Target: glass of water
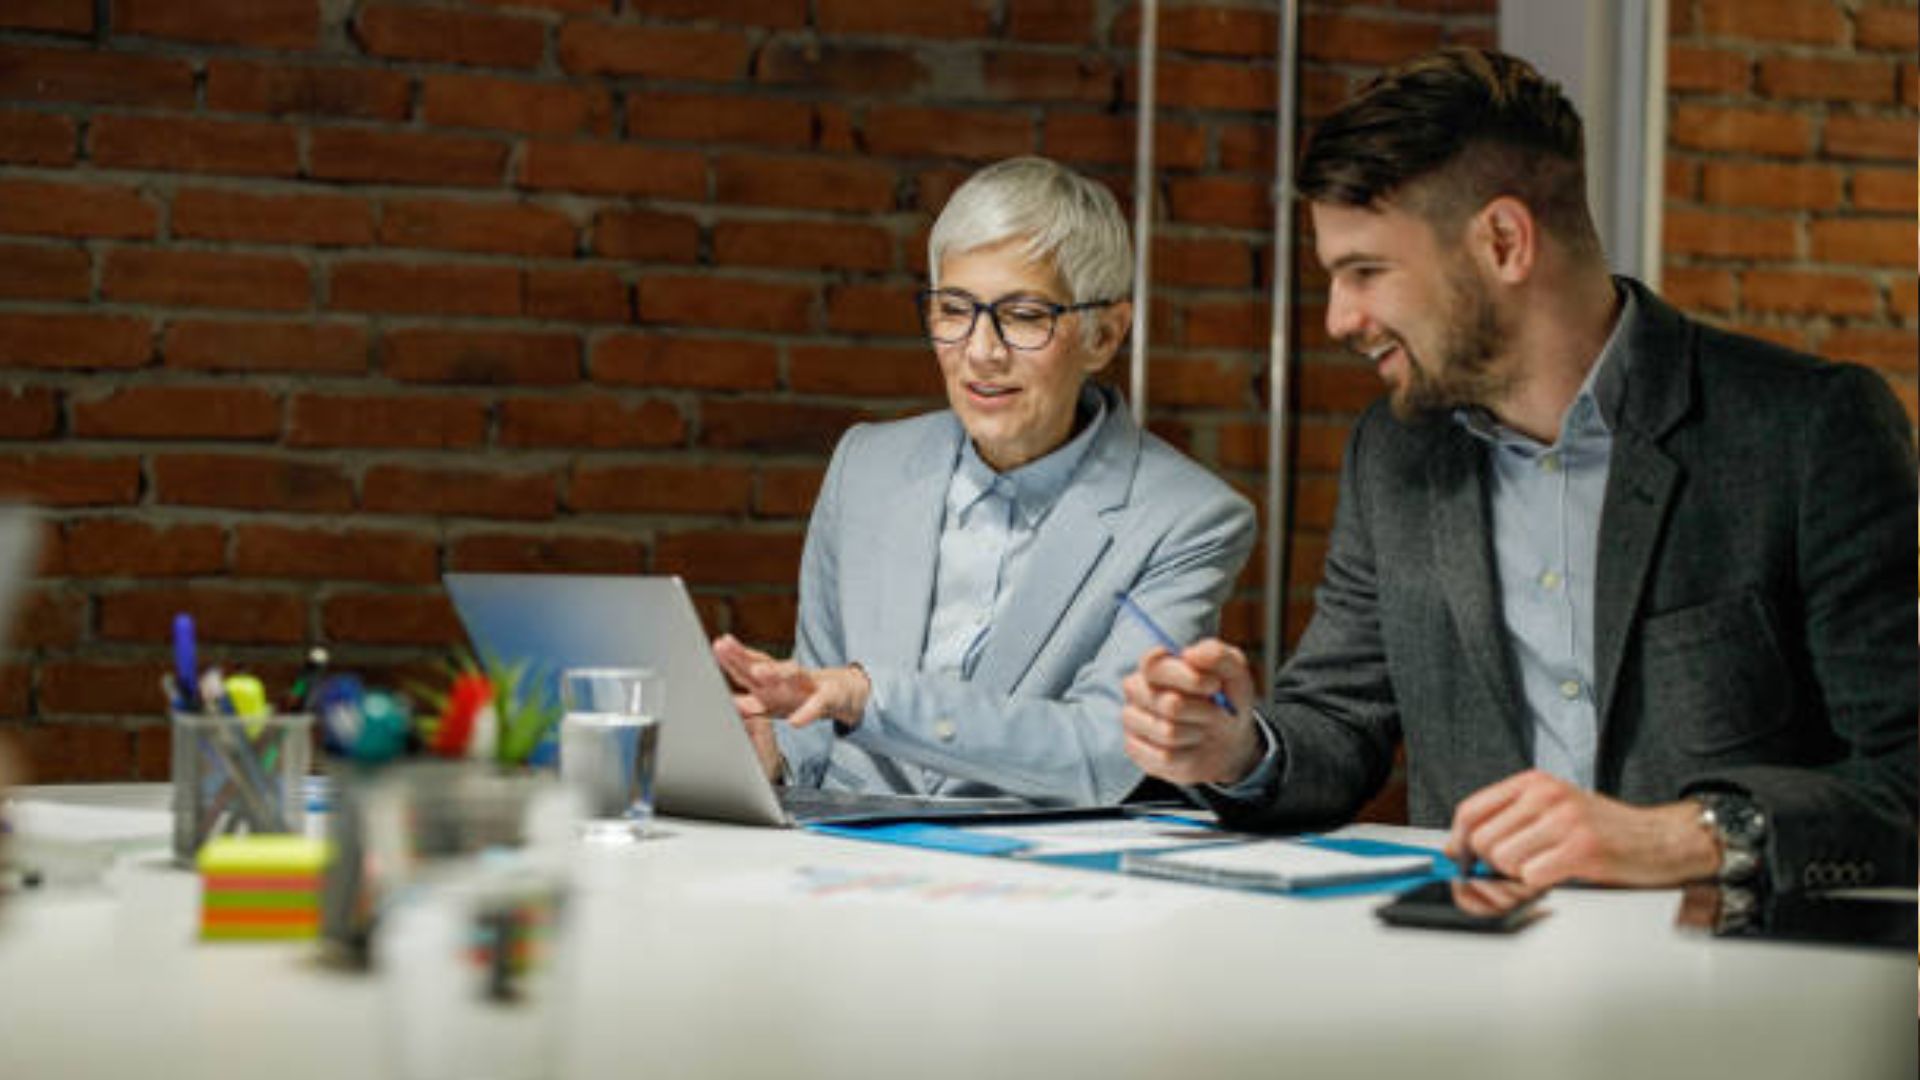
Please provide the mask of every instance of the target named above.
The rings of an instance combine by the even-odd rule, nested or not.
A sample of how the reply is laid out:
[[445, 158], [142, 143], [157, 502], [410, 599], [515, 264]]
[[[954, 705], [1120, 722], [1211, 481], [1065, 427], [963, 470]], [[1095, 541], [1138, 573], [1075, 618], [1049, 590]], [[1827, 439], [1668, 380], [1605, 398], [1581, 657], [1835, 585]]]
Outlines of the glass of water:
[[638, 668], [578, 668], [562, 671], [559, 688], [564, 711], [560, 734], [560, 770], [562, 779], [576, 790], [587, 817], [582, 834], [591, 841], [627, 843], [646, 835], [653, 815], [654, 776], [665, 681], [653, 670]]

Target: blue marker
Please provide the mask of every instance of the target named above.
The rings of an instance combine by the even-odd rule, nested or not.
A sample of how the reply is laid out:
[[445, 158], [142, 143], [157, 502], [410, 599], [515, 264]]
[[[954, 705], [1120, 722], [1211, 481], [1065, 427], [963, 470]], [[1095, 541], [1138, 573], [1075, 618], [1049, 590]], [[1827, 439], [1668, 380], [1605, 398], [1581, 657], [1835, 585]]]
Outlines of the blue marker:
[[197, 661], [194, 624], [190, 613], [177, 613], [173, 623], [173, 640], [175, 684], [179, 698], [174, 704], [179, 710], [190, 711], [199, 708], [198, 691], [199, 675]]
[[[1131, 616], [1166, 650], [1177, 655], [1183, 651], [1183, 647], [1173, 639], [1125, 592], [1116, 592], [1115, 597], [1125, 612]], [[1214, 691], [1210, 699], [1224, 711], [1231, 715], [1236, 711], [1223, 689]]]

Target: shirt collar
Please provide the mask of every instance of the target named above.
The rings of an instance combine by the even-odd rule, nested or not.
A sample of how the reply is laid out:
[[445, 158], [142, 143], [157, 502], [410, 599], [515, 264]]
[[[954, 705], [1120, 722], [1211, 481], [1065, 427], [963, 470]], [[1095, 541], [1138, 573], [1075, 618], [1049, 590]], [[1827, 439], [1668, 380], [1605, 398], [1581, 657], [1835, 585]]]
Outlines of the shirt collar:
[[981, 458], [970, 439], [963, 438], [960, 455], [947, 497], [950, 514], [963, 515], [982, 499], [995, 492], [1011, 499], [1025, 526], [1035, 528], [1058, 499], [1089, 452], [1107, 416], [1106, 398], [1091, 385], [1083, 386], [1076, 408], [1081, 429], [1063, 445], [1043, 457], [1004, 473], [997, 473]]
[[[1564, 416], [1557, 445], [1568, 445], [1583, 436], [1610, 436], [1619, 423], [1631, 360], [1628, 345], [1641, 314], [1634, 293], [1615, 284], [1616, 295], [1621, 299], [1621, 307], [1608, 338]], [[1484, 408], [1471, 407], [1454, 410], [1453, 419], [1474, 436], [1497, 446], [1535, 446], [1534, 441], [1501, 425]]]

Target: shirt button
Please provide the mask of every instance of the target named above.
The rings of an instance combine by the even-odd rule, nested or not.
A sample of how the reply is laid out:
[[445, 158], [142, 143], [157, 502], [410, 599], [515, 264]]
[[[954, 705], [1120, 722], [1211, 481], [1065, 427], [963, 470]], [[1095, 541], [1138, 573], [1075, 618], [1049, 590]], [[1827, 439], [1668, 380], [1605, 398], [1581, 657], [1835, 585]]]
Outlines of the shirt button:
[[1548, 570], [1539, 575], [1538, 582], [1541, 588], [1550, 591], [1557, 589], [1562, 581], [1561, 577], [1556, 571]]
[[1552, 473], [1559, 471], [1561, 463], [1558, 453], [1548, 453], [1539, 458], [1539, 467], [1543, 472]]
[[934, 726], [934, 734], [941, 742], [951, 742], [956, 734], [955, 725], [949, 720], [941, 719]]
[[1580, 696], [1582, 685], [1579, 680], [1569, 679], [1561, 682], [1558, 688], [1563, 699], [1572, 700]]

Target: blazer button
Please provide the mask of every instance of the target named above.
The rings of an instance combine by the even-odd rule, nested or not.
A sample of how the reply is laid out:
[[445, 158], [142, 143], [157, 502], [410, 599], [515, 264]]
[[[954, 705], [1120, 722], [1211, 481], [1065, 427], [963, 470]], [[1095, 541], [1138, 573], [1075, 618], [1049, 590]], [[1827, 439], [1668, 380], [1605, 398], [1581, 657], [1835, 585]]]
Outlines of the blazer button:
[[941, 742], [951, 742], [956, 734], [956, 727], [950, 720], [940, 719], [934, 726], [934, 734]]

